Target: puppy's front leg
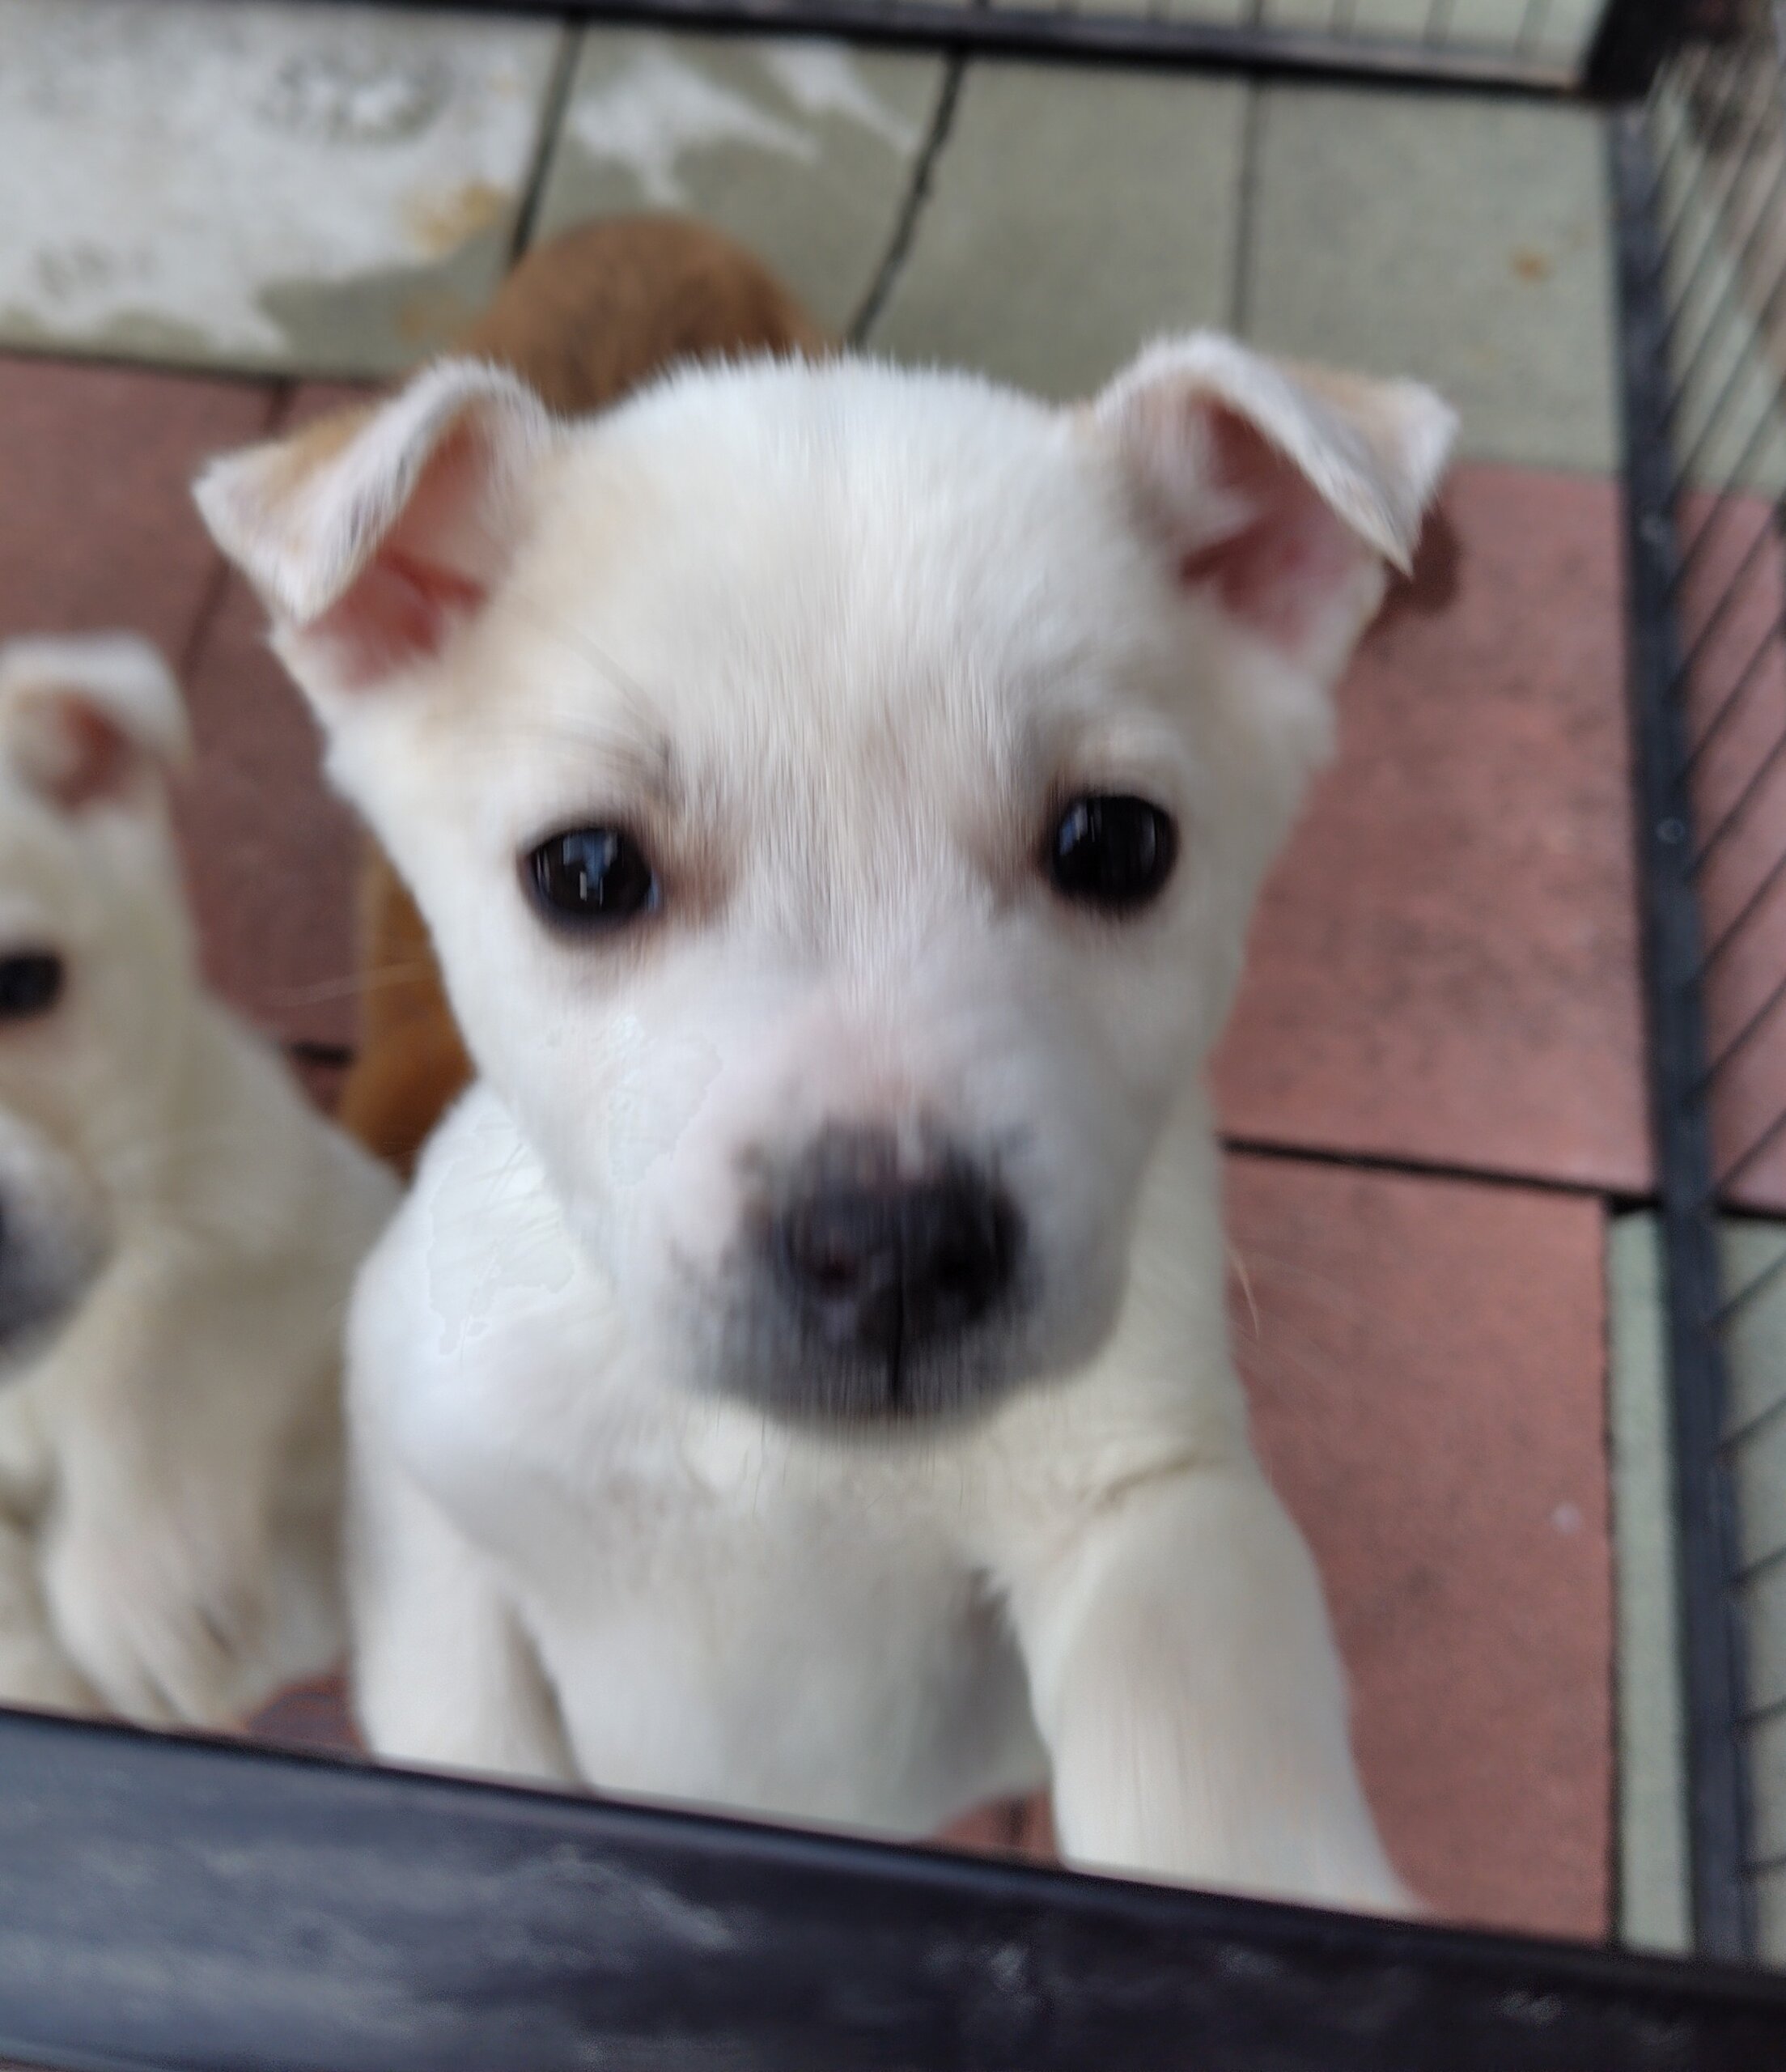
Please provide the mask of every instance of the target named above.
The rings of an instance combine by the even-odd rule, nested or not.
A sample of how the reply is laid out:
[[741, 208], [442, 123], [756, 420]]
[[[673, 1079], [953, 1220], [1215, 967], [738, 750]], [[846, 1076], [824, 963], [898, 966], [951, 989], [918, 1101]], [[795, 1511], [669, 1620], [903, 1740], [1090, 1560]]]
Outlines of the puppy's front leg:
[[1055, 1821], [1065, 1853], [1088, 1864], [1361, 1910], [1405, 1912], [1414, 1904], [1387, 1861], [1364, 1798], [1350, 1750], [1343, 1676], [1313, 1560], [1294, 1526], [1258, 1471], [1242, 1465], [1181, 1471], [1137, 1485], [1086, 1521], [1012, 1595], [1039, 1724], [1053, 1758]]
[[490, 1563], [386, 1450], [369, 1439], [358, 1452], [351, 1480], [347, 1586], [354, 1633], [354, 1703], [372, 1751], [394, 1760], [571, 1784], [578, 1781], [544, 1671]]

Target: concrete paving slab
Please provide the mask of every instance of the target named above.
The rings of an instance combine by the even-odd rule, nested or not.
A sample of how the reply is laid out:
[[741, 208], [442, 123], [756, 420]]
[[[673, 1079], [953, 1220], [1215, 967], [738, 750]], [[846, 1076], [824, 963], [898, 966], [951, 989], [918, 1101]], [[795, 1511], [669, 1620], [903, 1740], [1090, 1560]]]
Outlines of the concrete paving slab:
[[1279, 86], [1263, 90], [1243, 309], [1246, 333], [1266, 347], [1380, 372], [1417, 376], [1437, 385], [1461, 412], [1464, 453], [1557, 469], [1610, 470], [1618, 465], [1606, 195], [1601, 118], [1584, 109], [1472, 96], [1423, 96], [1359, 90]]
[[441, 345], [485, 299], [502, 271], [533, 160], [562, 32], [551, 23], [362, 6], [88, 0], [0, 0], [0, 342], [195, 366], [377, 374], [398, 370]]
[[869, 342], [897, 357], [970, 366], [1054, 397], [1092, 389], [1160, 331], [1231, 323], [1246, 87], [1231, 80], [985, 62], [968, 69], [914, 242]]
[[677, 36], [596, 28], [583, 36], [559, 137], [545, 176], [537, 230], [541, 237], [592, 217], [658, 209], [696, 214], [758, 253], [829, 328], [844, 330], [871, 291], [894, 232], [944, 86], [941, 61], [805, 40]]
[[1692, 1945], [1684, 1710], [1678, 1644], [1678, 1539], [1665, 1346], [1666, 1323], [1658, 1225], [1653, 1214], [1639, 1213], [1617, 1217], [1610, 1225], [1607, 1246], [1610, 1428], [1615, 1564], [1620, 1939], [1632, 1947], [1683, 1953]]

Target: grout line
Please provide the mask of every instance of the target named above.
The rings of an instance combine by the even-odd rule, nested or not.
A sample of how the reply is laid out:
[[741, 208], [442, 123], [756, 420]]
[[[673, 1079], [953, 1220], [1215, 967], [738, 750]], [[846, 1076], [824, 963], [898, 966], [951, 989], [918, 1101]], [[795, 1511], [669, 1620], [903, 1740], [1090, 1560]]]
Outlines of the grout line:
[[966, 70], [966, 59], [958, 56], [948, 59], [929, 130], [914, 163], [912, 177], [882, 261], [863, 301], [846, 330], [846, 341], [853, 348], [861, 348], [897, 283], [927, 200], [935, 163], [951, 134], [955, 112]]
[[507, 255], [507, 269], [511, 269], [532, 243], [549, 175], [554, 162], [583, 39], [572, 17], [560, 17], [558, 46], [542, 99], [539, 129], [534, 151], [515, 215]]
[[1573, 1199], [1602, 1202], [1612, 1215], [1656, 1206], [1657, 1197], [1652, 1192], [1618, 1187], [1589, 1180], [1568, 1180], [1551, 1176], [1475, 1167], [1455, 1162], [1377, 1154], [1249, 1138], [1219, 1132], [1218, 1144], [1223, 1153], [1268, 1160], [1343, 1167], [1396, 1177], [1445, 1181], [1551, 1194]]
[[1235, 245], [1231, 278], [1228, 328], [1237, 337], [1245, 338], [1250, 315], [1256, 180], [1261, 129], [1263, 119], [1262, 87], [1256, 79], [1247, 79], [1243, 87], [1245, 96], [1236, 196]]

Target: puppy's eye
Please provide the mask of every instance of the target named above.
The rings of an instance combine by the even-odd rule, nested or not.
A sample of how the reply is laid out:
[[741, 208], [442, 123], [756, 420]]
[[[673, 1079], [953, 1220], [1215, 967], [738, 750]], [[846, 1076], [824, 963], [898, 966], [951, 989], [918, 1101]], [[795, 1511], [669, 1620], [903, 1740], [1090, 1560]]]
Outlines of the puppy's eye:
[[528, 860], [528, 873], [539, 901], [553, 916], [584, 928], [612, 930], [653, 909], [659, 902], [659, 887], [649, 862], [634, 838], [619, 828], [592, 827], [574, 830], [553, 836], [533, 851]]
[[1090, 794], [1068, 803], [1050, 836], [1045, 864], [1054, 888], [1063, 898], [1116, 915], [1131, 913], [1149, 903], [1163, 889], [1177, 857], [1177, 838], [1173, 821], [1163, 810], [1136, 796]]
[[44, 1013], [53, 1005], [62, 991], [64, 969], [61, 957], [49, 952], [25, 952], [0, 957], [0, 1020], [24, 1019]]

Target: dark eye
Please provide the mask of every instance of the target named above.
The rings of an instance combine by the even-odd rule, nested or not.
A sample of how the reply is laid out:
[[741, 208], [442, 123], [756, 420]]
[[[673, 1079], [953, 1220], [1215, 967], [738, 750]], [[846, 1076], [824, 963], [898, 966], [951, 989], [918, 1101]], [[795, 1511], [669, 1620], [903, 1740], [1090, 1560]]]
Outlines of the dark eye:
[[552, 915], [581, 927], [600, 929], [617, 928], [657, 906], [659, 890], [651, 865], [637, 842], [621, 829], [593, 827], [575, 830], [553, 836], [531, 852], [527, 868], [538, 898]]
[[0, 957], [0, 1020], [28, 1018], [45, 1013], [54, 1004], [62, 989], [64, 970], [62, 958], [50, 952], [28, 952]]
[[1090, 795], [1068, 803], [1050, 837], [1045, 863], [1054, 888], [1062, 897], [1115, 914], [1127, 914], [1148, 904], [1164, 887], [1174, 864], [1177, 846], [1176, 828], [1168, 814], [1143, 800], [1129, 796]]

